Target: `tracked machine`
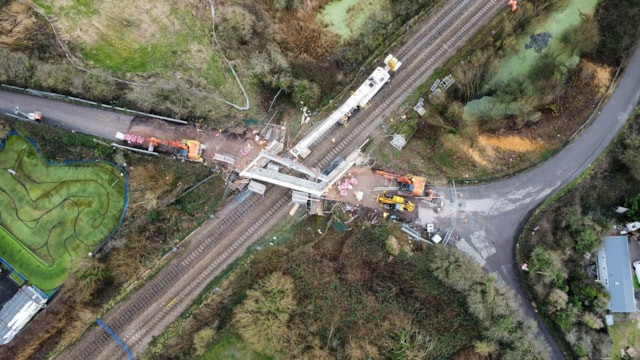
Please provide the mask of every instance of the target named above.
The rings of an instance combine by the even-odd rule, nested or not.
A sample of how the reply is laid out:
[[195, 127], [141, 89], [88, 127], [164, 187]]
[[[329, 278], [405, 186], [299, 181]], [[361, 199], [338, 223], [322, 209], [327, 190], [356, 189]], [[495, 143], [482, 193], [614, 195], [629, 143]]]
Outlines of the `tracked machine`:
[[385, 192], [382, 194], [377, 196], [377, 202], [381, 204], [384, 208], [392, 210], [412, 212], [415, 208], [415, 204], [401, 196], [393, 195]]
[[203, 153], [206, 148], [205, 145], [196, 140], [185, 139], [179, 140], [165, 140], [153, 137], [147, 138], [140, 136], [129, 134], [124, 134], [119, 132], [115, 135], [117, 139], [125, 141], [129, 144], [139, 147], [147, 147], [147, 152], [153, 152], [162, 146], [168, 147], [173, 154], [175, 158], [188, 161], [204, 163]]
[[383, 171], [381, 170], [376, 170], [375, 174], [379, 175], [389, 180], [393, 180], [397, 181], [401, 192], [414, 196], [422, 196], [425, 194], [426, 178], [424, 177], [416, 176], [408, 174], [409, 175], [401, 175]]

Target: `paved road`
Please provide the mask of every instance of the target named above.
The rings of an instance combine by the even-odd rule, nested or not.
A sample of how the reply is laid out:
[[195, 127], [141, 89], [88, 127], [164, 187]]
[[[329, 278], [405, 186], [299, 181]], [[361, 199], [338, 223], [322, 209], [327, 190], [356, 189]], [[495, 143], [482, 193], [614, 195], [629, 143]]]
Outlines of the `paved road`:
[[[591, 126], [586, 129], [583, 134], [555, 156], [534, 169], [523, 174], [486, 185], [458, 188], [458, 204], [452, 204], [457, 210], [456, 233], [463, 238], [456, 244], [459, 249], [470, 255], [488, 271], [495, 274], [505, 283], [516, 291], [517, 300], [528, 318], [536, 318], [531, 305], [520, 283], [514, 258], [516, 238], [519, 234], [521, 224], [527, 220], [528, 215], [549, 196], [569, 183], [589, 167], [606, 148], [623, 126], [631, 112], [640, 99], [640, 47], [638, 47], [630, 61], [615, 91]], [[537, 325], [542, 329], [548, 343], [555, 344], [541, 322]], [[557, 348], [553, 349], [554, 359], [563, 357]]]
[[[527, 317], [537, 318], [520, 285], [513, 258], [515, 241], [520, 226], [526, 219], [528, 214], [547, 197], [574, 179], [596, 159], [621, 128], [640, 97], [640, 49], [635, 53], [614, 94], [592, 125], [584, 131], [583, 135], [554, 157], [533, 170], [505, 180], [486, 185], [459, 188], [459, 201], [452, 205], [456, 208], [457, 224], [456, 233], [463, 237], [455, 246], [472, 256], [491, 273], [495, 273], [501, 280], [516, 291], [517, 300]], [[0, 91], [0, 111], [12, 113], [16, 105], [26, 112], [37, 110], [43, 111], [47, 122], [58, 126], [110, 139], [116, 131], [125, 131], [130, 127], [131, 117], [101, 110]], [[548, 343], [553, 345], [551, 358], [563, 358], [559, 350], [544, 327], [539, 325]]]
[[80, 132], [107, 139], [113, 140], [117, 131], [125, 132], [130, 128], [133, 117], [115, 112], [107, 111], [92, 107], [85, 106], [17, 93], [0, 90], [0, 114], [8, 113], [13, 115], [15, 107], [18, 106], [20, 110], [26, 113], [34, 111], [41, 111], [46, 124]]

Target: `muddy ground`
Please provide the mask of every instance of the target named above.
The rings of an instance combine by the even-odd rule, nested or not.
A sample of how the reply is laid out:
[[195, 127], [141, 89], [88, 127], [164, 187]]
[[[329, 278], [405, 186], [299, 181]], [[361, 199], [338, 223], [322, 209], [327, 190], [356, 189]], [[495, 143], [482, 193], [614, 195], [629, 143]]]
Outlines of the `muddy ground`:
[[[206, 146], [203, 155], [208, 166], [229, 166], [220, 162], [216, 162], [214, 158], [216, 153], [229, 156], [235, 159], [234, 169], [241, 172], [260, 152], [267, 144], [263, 136], [256, 140], [256, 135], [260, 135], [265, 129], [239, 124], [223, 129], [213, 129], [206, 126], [180, 125], [155, 119], [135, 118], [127, 133], [147, 137], [154, 137], [165, 140], [175, 140], [188, 139], [197, 140]], [[274, 139], [281, 133], [277, 129], [271, 131], [269, 139]]]

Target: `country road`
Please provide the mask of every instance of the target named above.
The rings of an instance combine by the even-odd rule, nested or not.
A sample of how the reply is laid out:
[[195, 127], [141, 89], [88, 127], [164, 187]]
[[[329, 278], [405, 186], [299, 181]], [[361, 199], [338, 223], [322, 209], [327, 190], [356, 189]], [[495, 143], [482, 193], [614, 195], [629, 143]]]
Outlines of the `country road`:
[[[470, 255], [489, 272], [497, 275], [500, 280], [516, 291], [517, 299], [527, 318], [538, 319], [538, 325], [549, 343], [554, 343], [550, 335], [535, 313], [523, 289], [518, 277], [518, 268], [515, 262], [515, 246], [521, 225], [526, 221], [530, 213], [548, 197], [571, 182], [593, 163], [612, 141], [623, 126], [640, 99], [640, 45], [632, 55], [614, 93], [591, 125], [576, 139], [560, 152], [534, 169], [510, 178], [484, 185], [463, 187], [458, 189], [459, 198], [455, 206], [458, 210], [456, 232], [462, 239], [456, 244], [457, 248]], [[563, 356], [555, 349], [553, 359]]]
[[[517, 266], [514, 262], [514, 247], [520, 226], [527, 218], [528, 214], [550, 195], [574, 179], [598, 157], [619, 131], [640, 98], [640, 48], [630, 60], [616, 90], [597, 118], [579, 137], [559, 153], [538, 167], [520, 175], [486, 185], [459, 188], [458, 193], [462, 195], [453, 206], [457, 207], [458, 224], [455, 231], [462, 239], [454, 245], [460, 250], [470, 255], [489, 272], [496, 274], [501, 281], [516, 291], [517, 300], [525, 316], [538, 320], [518, 280]], [[57, 126], [110, 139], [115, 132], [129, 129], [131, 117], [107, 111], [8, 92], [0, 91], [0, 113], [12, 113], [16, 105], [24, 112], [38, 110], [43, 112], [48, 122]], [[540, 329], [554, 359], [564, 358], [557, 346], [542, 324], [538, 321]], [[168, 309], [175, 299], [167, 295], [160, 306]], [[206, 223], [204, 231], [217, 231], [215, 224]], [[227, 254], [220, 265], [227, 265], [232, 256]], [[224, 251], [225, 242], [220, 242], [217, 246], [220, 253]], [[188, 253], [175, 259], [184, 262], [189, 257]], [[238, 252], [247, 247], [243, 245], [238, 247]], [[267, 220], [265, 226], [273, 224]], [[149, 305], [149, 311], [156, 309]], [[248, 215], [247, 220], [254, 219]], [[274, 218], [280, 213], [274, 213]]]
[[108, 111], [88, 106], [81, 106], [76, 104], [2, 90], [0, 90], [0, 114], [8, 114], [13, 115], [15, 107], [19, 107], [20, 111], [27, 113], [35, 111], [40, 111], [44, 117], [43, 123], [111, 140], [118, 131], [125, 132], [130, 128], [133, 116], [125, 115], [120, 113]]

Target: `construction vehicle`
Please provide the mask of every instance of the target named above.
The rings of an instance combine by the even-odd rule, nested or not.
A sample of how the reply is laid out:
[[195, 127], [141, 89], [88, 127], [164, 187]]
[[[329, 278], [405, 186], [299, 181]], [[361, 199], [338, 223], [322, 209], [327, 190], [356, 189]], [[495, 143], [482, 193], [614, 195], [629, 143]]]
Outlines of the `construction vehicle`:
[[125, 141], [129, 144], [135, 145], [138, 147], [147, 147], [147, 151], [153, 152], [161, 145], [171, 148], [174, 156], [178, 159], [204, 163], [203, 152], [207, 147], [196, 140], [182, 139], [184, 140], [167, 140], [159, 139], [154, 137], [146, 138], [145, 137], [131, 134], [124, 134], [119, 132], [115, 135], [117, 139]]
[[180, 141], [174, 140], [164, 140], [153, 137], [148, 139], [149, 145], [147, 150], [153, 152], [155, 148], [161, 145], [165, 145], [174, 149], [174, 155], [179, 159], [187, 160], [197, 162], [203, 162], [204, 160], [202, 154], [205, 148], [199, 141], [184, 139]]
[[412, 212], [415, 208], [414, 204], [403, 197], [395, 195], [388, 194], [385, 192], [381, 195], [377, 195], [377, 202], [387, 209]]
[[402, 192], [415, 196], [423, 196], [424, 194], [426, 183], [426, 178], [417, 176], [409, 175], [401, 175], [387, 172], [380, 170], [376, 170], [375, 174], [382, 176], [389, 180], [394, 180], [398, 182], [399, 187]]

